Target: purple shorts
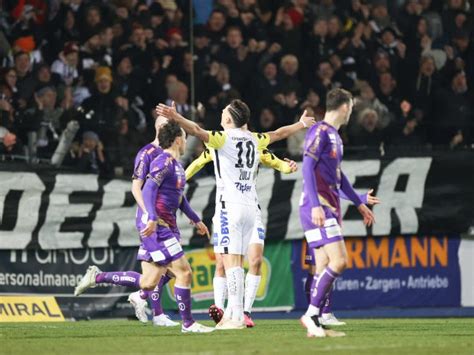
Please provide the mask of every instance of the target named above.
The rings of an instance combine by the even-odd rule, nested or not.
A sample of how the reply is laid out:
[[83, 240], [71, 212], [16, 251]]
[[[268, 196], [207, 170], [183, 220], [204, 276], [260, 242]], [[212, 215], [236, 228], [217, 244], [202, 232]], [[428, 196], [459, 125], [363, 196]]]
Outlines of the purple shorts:
[[300, 208], [300, 219], [308, 246], [308, 249], [318, 248], [324, 245], [343, 240], [342, 230], [338, 221], [337, 215], [328, 208], [324, 206], [323, 207], [326, 217], [324, 227], [320, 227], [316, 226], [312, 223], [310, 210]]
[[306, 248], [305, 260], [305, 264], [308, 265], [316, 265], [316, 262], [314, 248], [310, 248], [308, 245]]
[[157, 263], [159, 265], [165, 266], [182, 257], [184, 253], [180, 243], [180, 235], [178, 229], [170, 229], [159, 225], [156, 232], [147, 237], [141, 237], [141, 242], [137, 256], [137, 260]]

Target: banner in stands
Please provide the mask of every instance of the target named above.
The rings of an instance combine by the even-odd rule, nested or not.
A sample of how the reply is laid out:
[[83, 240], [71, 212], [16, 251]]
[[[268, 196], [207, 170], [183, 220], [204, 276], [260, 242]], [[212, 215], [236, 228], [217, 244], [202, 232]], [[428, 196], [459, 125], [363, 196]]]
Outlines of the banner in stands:
[[[136, 260], [136, 248], [109, 248], [54, 250], [45, 251], [41, 250], [4, 250], [0, 251], [0, 295], [54, 295], [66, 317], [82, 318], [96, 316], [123, 316], [134, 315], [126, 298], [133, 289], [119, 286], [99, 286], [89, 290], [78, 298], [73, 296], [74, 289], [89, 265], [95, 265], [105, 271], [139, 270], [139, 264]], [[278, 243], [268, 246], [265, 250], [262, 271], [262, 279], [254, 305], [256, 309], [271, 310], [290, 310], [294, 303], [294, 293], [287, 290], [293, 290], [293, 282], [291, 274], [291, 243]], [[213, 302], [213, 277], [215, 269], [215, 257], [211, 248], [189, 250], [188, 247], [186, 253], [193, 269], [193, 282], [192, 289], [194, 310], [206, 311]], [[163, 304], [166, 309], [176, 309], [174, 298], [173, 281], [167, 287], [163, 295]]]
[[[345, 240], [348, 253], [348, 268], [336, 282], [334, 289], [333, 309], [358, 309], [380, 307], [459, 307], [461, 303], [461, 277], [459, 253], [461, 239], [457, 236], [399, 236], [392, 238], [385, 237], [377, 238], [349, 238]], [[307, 301], [304, 292], [304, 282], [308, 274], [308, 266], [304, 264], [307, 244], [300, 241], [293, 241], [293, 260], [292, 265], [295, 288], [295, 306], [299, 309], [307, 308]], [[472, 281], [464, 286], [472, 287]]]
[[[97, 176], [54, 171], [47, 169], [32, 171], [24, 166], [0, 164], [0, 249], [63, 249], [121, 247], [138, 246], [138, 237], [134, 226], [135, 206], [130, 190], [130, 180], [101, 180]], [[474, 200], [474, 185], [471, 180], [474, 175], [474, 154], [461, 152], [422, 157], [403, 157], [344, 161], [343, 170], [360, 193], [366, 192], [371, 187], [383, 202], [373, 208], [378, 222], [369, 230], [364, 226], [356, 209], [347, 202], [343, 203], [343, 228], [345, 236], [352, 236], [413, 234], [417, 235], [434, 234], [465, 233], [474, 223], [474, 213], [470, 202]], [[299, 199], [302, 187], [301, 168], [296, 174], [284, 175], [268, 169], [261, 169], [259, 174], [258, 191], [263, 218], [266, 222], [269, 240], [301, 239], [302, 235], [298, 214]], [[204, 222], [210, 225], [214, 207], [215, 183], [212, 177], [196, 178], [187, 186], [187, 195], [194, 209], [202, 214]], [[188, 244], [194, 232], [185, 217], [180, 216], [179, 221], [184, 245]]]

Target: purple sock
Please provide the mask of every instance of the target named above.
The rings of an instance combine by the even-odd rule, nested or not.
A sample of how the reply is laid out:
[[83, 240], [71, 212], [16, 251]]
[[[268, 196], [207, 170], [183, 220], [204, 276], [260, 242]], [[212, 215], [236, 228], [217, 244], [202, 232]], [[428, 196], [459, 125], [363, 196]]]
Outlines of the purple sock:
[[332, 313], [332, 301], [333, 287], [331, 287], [328, 292], [323, 302], [322, 314], [327, 314]]
[[325, 268], [325, 269], [317, 279], [316, 284], [312, 293], [311, 294], [311, 305], [319, 309], [321, 309], [322, 304], [328, 292], [332, 286], [334, 282], [339, 275], [328, 267]]
[[161, 303], [161, 299], [162, 291], [164, 287], [171, 279], [166, 273], [160, 280], [160, 281], [153, 291], [149, 292], [149, 297], [154, 316], [158, 316], [162, 314], [163, 314], [163, 309]]
[[121, 271], [119, 272], [103, 272], [99, 273], [96, 277], [96, 283], [105, 283], [124, 286], [130, 287], [139, 288], [139, 283], [141, 275], [140, 273], [133, 271]]
[[140, 288], [139, 294], [140, 298], [146, 300], [149, 296], [152, 291], [148, 291], [141, 289]]
[[191, 312], [191, 290], [188, 288], [182, 288], [175, 285], [175, 296], [179, 311], [181, 317], [183, 321], [183, 327], [187, 327], [191, 326], [194, 322]]
[[310, 273], [309, 272], [304, 285], [304, 291], [307, 299], [308, 305], [310, 301], [311, 288], [313, 281], [313, 274]]

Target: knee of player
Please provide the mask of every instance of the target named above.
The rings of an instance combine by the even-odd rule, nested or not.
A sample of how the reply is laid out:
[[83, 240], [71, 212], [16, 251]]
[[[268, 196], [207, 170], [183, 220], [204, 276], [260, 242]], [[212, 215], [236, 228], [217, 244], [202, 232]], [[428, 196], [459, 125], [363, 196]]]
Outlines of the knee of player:
[[260, 272], [261, 266], [263, 261], [263, 257], [262, 255], [258, 255], [256, 256], [252, 256], [249, 260], [249, 271], [251, 274], [258, 275]]
[[216, 262], [215, 276], [220, 277], [225, 277], [225, 270], [224, 265], [222, 259], [218, 259], [220, 260]]
[[181, 270], [180, 270], [179, 274], [176, 275], [176, 279], [178, 283], [188, 285], [190, 285], [192, 281], [192, 270], [189, 266], [189, 268], [185, 268]]
[[143, 276], [140, 280], [140, 288], [147, 291], [151, 291], [155, 288], [156, 284], [157, 283], [153, 283], [152, 280], [144, 279]]
[[334, 271], [340, 273], [344, 271], [347, 267], [347, 265], [348, 261], [346, 257], [339, 257], [333, 260], [329, 263], [332, 269], [334, 269]]

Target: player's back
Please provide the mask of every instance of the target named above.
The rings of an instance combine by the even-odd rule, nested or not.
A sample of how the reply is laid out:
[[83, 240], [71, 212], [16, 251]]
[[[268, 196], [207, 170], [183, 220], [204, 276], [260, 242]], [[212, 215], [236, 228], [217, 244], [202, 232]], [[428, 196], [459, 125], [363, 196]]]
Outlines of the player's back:
[[167, 152], [164, 152], [154, 159], [150, 166], [149, 178], [159, 185], [157, 199], [155, 203], [157, 214], [161, 220], [171, 227], [176, 227], [176, 212], [182, 200], [182, 198], [186, 181], [184, 170], [180, 163]]
[[134, 172], [132, 177], [135, 179], [139, 179], [144, 181], [149, 172], [149, 167], [152, 161], [159, 155], [163, 152], [162, 148], [151, 143], [148, 143], [140, 149], [136, 155], [134, 162]]
[[222, 201], [247, 205], [255, 205], [257, 199], [254, 176], [256, 175], [259, 160], [258, 143], [256, 137], [249, 131], [237, 128], [235, 129], [229, 129], [224, 132], [214, 132], [211, 134], [226, 134], [225, 144], [218, 149], [212, 150], [215, 170], [217, 191], [216, 192], [216, 201]]

